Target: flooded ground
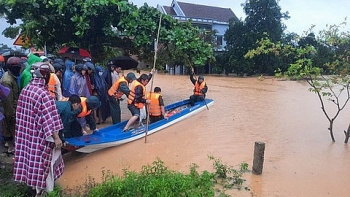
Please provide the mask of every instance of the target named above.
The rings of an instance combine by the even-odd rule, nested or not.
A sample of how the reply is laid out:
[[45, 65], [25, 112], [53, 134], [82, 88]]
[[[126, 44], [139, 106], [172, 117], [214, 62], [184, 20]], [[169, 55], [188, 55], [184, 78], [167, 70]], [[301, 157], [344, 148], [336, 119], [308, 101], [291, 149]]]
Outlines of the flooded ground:
[[[187, 172], [192, 163], [199, 165], [199, 170], [212, 170], [212, 164], [208, 158], [208, 154], [218, 158], [228, 165], [236, 167], [243, 162], [249, 163], [249, 170], [253, 164], [254, 142], [260, 141], [265, 143], [265, 161], [262, 175], [255, 175], [250, 172], [245, 174], [246, 184], [251, 191], [234, 191], [232, 196], [350, 196], [349, 181], [350, 177], [350, 154], [349, 145], [343, 143], [344, 139], [343, 130], [347, 128], [350, 121], [349, 105], [336, 121], [334, 129], [336, 142], [332, 143], [328, 130], [328, 122], [321, 109], [320, 104], [316, 95], [308, 91], [309, 86], [304, 82], [280, 81], [274, 79], [238, 78], [219, 76], [204, 76], [210, 89], [206, 97], [214, 99], [214, 105], [208, 110], [203, 111], [187, 119], [147, 137], [147, 143], [142, 139], [117, 147], [107, 149], [88, 154], [66, 154], [65, 159], [65, 170], [63, 176], [57, 181], [63, 188], [72, 187], [84, 183], [89, 176], [93, 177], [98, 181], [102, 178], [102, 170], [107, 170], [120, 174], [125, 169], [140, 171], [143, 165], [150, 164], [159, 157], [171, 169]], [[176, 76], [157, 74], [154, 79], [153, 87], [158, 86], [162, 88], [162, 94], [166, 104], [187, 98], [192, 92], [193, 87], [188, 76]], [[123, 112], [122, 119], [128, 119], [130, 115], [125, 102], [121, 104]]]

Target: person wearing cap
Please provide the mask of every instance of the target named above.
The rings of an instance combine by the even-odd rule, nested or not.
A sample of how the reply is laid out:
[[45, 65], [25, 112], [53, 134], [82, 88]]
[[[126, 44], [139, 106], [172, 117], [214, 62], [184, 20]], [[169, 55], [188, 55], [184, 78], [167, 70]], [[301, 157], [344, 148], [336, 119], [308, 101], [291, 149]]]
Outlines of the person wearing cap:
[[193, 95], [190, 96], [190, 102], [191, 106], [194, 106], [194, 103], [199, 101], [203, 101], [205, 98], [208, 88], [205, 81], [203, 76], [199, 76], [198, 79], [198, 80], [194, 78], [194, 71], [192, 67], [192, 71], [190, 74], [190, 79], [192, 83], [194, 86], [194, 91]]
[[152, 77], [154, 71], [153, 68], [149, 75], [143, 74], [131, 85], [129, 96], [128, 94], [127, 106], [132, 115], [132, 116], [124, 127], [123, 132], [126, 132], [133, 128], [130, 126], [132, 125], [136, 122], [135, 121], [139, 119], [140, 126], [142, 123], [141, 110], [144, 109], [144, 108], [146, 104], [150, 104], [151, 100], [146, 99], [146, 86]]
[[125, 76], [123, 76], [119, 79], [109, 88], [108, 93], [109, 104], [110, 108], [110, 112], [112, 119], [112, 123], [115, 124], [121, 122], [121, 116], [120, 101], [121, 101], [124, 94], [128, 97], [130, 90], [128, 86], [132, 82], [137, 79], [136, 78], [135, 74], [131, 72], [130, 72]]
[[14, 146], [15, 131], [16, 117], [15, 119], [17, 103], [20, 91], [18, 83], [18, 78], [24, 65], [22, 60], [18, 57], [10, 57], [7, 61], [7, 70], [1, 79], [1, 84], [6, 87], [10, 89], [10, 93], [6, 98], [1, 100], [2, 106], [3, 106], [4, 118], [2, 124], [2, 132], [4, 139], [4, 141], [8, 144], [8, 148], [6, 152], [3, 152], [8, 156], [13, 155], [15, 147]]
[[14, 168], [13, 172], [15, 181], [24, 183], [31, 187], [36, 189], [36, 196], [41, 196], [43, 193], [52, 191], [54, 187], [54, 181], [62, 175], [64, 166], [63, 159], [61, 153], [62, 142], [58, 134], [59, 130], [63, 129], [63, 125], [57, 109], [54, 100], [50, 95], [46, 87], [50, 76], [50, 68], [48, 64], [44, 62], [38, 62], [32, 65], [31, 71], [33, 75], [31, 80], [28, 85], [23, 88], [18, 99], [16, 111], [15, 150]]

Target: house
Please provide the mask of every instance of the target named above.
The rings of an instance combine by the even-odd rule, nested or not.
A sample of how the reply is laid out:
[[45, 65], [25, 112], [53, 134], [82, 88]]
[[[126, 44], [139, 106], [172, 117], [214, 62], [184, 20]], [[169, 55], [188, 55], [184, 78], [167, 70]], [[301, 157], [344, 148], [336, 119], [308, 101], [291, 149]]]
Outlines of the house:
[[[175, 19], [176, 19], [180, 22], [184, 22], [190, 20], [194, 26], [196, 26], [203, 30], [217, 30], [216, 37], [216, 45], [213, 52], [218, 53], [223, 50], [227, 43], [223, 40], [225, 32], [229, 26], [229, 21], [232, 17], [233, 20], [238, 20], [236, 16], [230, 8], [224, 8], [211, 6], [201, 5], [177, 1], [173, 0], [170, 6], [165, 6], [157, 5], [157, 9], [161, 12], [165, 14], [171, 15]], [[206, 73], [210, 73], [210, 66], [207, 66]], [[182, 73], [180, 68], [180, 70], [175, 70], [175, 73]]]
[[217, 32], [216, 36], [217, 42], [217, 46], [215, 51], [219, 51], [223, 50], [227, 43], [223, 40], [224, 32], [228, 29], [229, 25], [229, 21], [232, 17], [234, 20], [238, 20], [236, 16], [230, 8], [225, 8], [210, 6], [181, 2], [173, 0], [170, 6], [163, 6], [157, 5], [157, 9], [161, 12], [165, 14], [171, 15], [175, 19], [181, 22], [191, 20], [193, 25], [197, 26], [201, 29], [206, 30], [216, 30]]

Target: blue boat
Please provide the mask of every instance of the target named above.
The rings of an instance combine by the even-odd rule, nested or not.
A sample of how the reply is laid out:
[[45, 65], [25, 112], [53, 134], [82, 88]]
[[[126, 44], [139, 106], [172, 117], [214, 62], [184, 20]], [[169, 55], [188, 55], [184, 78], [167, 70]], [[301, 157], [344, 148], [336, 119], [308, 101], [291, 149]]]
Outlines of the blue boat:
[[168, 120], [164, 119], [148, 125], [148, 129], [146, 125], [142, 125], [137, 128], [132, 129], [127, 132], [122, 131], [128, 120], [112, 125], [102, 128], [97, 132], [87, 135], [79, 137], [69, 138], [65, 139], [67, 143], [67, 150], [73, 150], [84, 153], [89, 153], [110, 147], [118, 146], [141, 138], [145, 137], [147, 129], [147, 135], [152, 134], [178, 122], [191, 116], [203, 110], [209, 109], [208, 107], [214, 104], [214, 101], [211, 99], [204, 99], [206, 101], [196, 102], [194, 106], [190, 106], [189, 98], [166, 106], [165, 105], [165, 110], [168, 115]]

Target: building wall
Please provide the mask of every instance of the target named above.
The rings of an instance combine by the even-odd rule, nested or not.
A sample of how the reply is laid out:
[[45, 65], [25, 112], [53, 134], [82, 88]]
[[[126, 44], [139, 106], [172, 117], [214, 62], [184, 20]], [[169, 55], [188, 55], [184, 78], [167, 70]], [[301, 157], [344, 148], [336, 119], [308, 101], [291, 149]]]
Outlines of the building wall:
[[229, 26], [229, 24], [213, 24], [212, 29], [212, 30], [216, 30], [217, 32], [217, 34], [216, 35], [220, 37], [222, 40], [222, 44], [220, 48], [219, 47], [218, 51], [222, 51], [226, 45], [226, 41], [224, 41], [224, 35]]

